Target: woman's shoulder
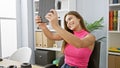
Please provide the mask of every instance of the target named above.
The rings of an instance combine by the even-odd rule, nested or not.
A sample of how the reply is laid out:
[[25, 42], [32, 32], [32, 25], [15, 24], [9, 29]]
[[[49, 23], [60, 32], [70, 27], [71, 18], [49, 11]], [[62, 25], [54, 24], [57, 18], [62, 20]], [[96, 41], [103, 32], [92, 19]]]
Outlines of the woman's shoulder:
[[90, 33], [89, 33], [85, 36], [90, 38], [95, 40], [96, 40], [96, 39], [95, 35], [94, 35]]

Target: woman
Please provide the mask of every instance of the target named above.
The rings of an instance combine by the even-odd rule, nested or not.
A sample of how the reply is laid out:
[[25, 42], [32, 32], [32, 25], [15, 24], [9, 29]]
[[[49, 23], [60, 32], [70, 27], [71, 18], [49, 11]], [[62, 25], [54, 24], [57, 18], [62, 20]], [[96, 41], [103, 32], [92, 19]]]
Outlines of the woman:
[[87, 68], [89, 59], [90, 56], [94, 47], [95, 37], [94, 35], [90, 34], [88, 30], [86, 28], [84, 24], [83, 19], [80, 15], [80, 14], [75, 11], [71, 11], [66, 14], [64, 18], [64, 23], [65, 29], [61, 28], [58, 23], [58, 17], [57, 12], [53, 9], [51, 9], [49, 13], [45, 16], [47, 20], [51, 23], [52, 27], [56, 30], [56, 34], [54, 34], [51, 32], [49, 30], [46, 26], [45, 23], [42, 23], [41, 19], [38, 15], [38, 17], [36, 17], [36, 22], [43, 31], [45, 34], [49, 39], [58, 40], [64, 40], [62, 48], [62, 50], [65, 56], [65, 64], [61, 67], [63, 68], [67, 68], [71, 67], [78, 68]]

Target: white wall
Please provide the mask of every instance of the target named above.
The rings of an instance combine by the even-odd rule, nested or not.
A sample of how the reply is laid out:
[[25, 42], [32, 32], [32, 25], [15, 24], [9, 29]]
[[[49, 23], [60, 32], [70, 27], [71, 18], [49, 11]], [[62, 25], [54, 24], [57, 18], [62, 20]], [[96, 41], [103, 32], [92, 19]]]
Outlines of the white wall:
[[[77, 11], [82, 15], [85, 20], [87, 20], [87, 22], [91, 22], [90, 23], [101, 18], [102, 17], [104, 17], [104, 24], [103, 22], [104, 28], [102, 30], [98, 30], [92, 33], [96, 36], [97, 39], [103, 36], [107, 36], [107, 29], [108, 25], [107, 27], [108, 23], [108, 8], [109, 10], [108, 3], [110, 1], [106, 0], [91, 0], [93, 1], [89, 0], [85, 1], [87, 0], [77, 0]], [[107, 55], [107, 40], [108, 39], [104, 40], [104, 43], [103, 41], [101, 46], [100, 61], [100, 68], [108, 68], [107, 65], [108, 60], [106, 59], [108, 58]]]

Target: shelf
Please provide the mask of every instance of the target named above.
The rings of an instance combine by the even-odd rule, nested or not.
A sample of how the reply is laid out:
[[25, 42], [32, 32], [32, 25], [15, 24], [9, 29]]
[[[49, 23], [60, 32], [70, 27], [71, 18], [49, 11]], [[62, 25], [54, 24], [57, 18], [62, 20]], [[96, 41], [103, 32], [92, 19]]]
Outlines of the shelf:
[[[52, 27], [53, 26], [47, 25], [47, 28], [51, 30], [49, 31], [56, 32]], [[41, 28], [37, 29], [36, 27], [35, 31], [40, 32], [43, 30]]]
[[120, 53], [114, 52], [108, 52], [108, 54], [116, 55], [120, 55]]
[[55, 10], [58, 12], [68, 12], [70, 10], [66, 9], [61, 9], [63, 10]]
[[36, 1], [40, 1], [38, 0], [33, 0]]
[[38, 12], [35, 12], [35, 14], [38, 14]]
[[[120, 35], [120, 24], [119, 20], [120, 8], [120, 0], [118, 0], [118, 3], [116, 3], [110, 2], [109, 7], [109, 16], [108, 14], [109, 18], [109, 24], [108, 25], [110, 30], [108, 30], [108, 42], [109, 46], [108, 44], [109, 49], [111, 47], [120, 47], [120, 41], [119, 43]], [[115, 51], [108, 51], [112, 54], [119, 54], [120, 56], [120, 53], [119, 53]], [[112, 24], [115, 23], [116, 23], [116, 19], [117, 21], [117, 24]], [[108, 1], [112, 1], [114, 0], [110, 0]]]
[[120, 31], [109, 31], [109, 33], [120, 33]]
[[116, 4], [112, 4], [108, 5], [111, 7], [114, 6], [117, 7], [115, 6], [120, 6], [120, 3]]
[[[64, 20], [63, 19], [64, 19], [64, 15], [69, 11], [71, 11], [72, 10], [73, 11], [73, 10], [76, 11], [76, 3], [77, 1], [76, 0], [52, 0], [52, 1], [46, 0], [46, 2], [43, 2], [44, 3], [46, 4], [46, 2], [49, 3], [47, 5], [50, 4], [51, 2], [53, 2], [53, 4], [51, 5], [52, 8], [55, 8], [55, 10], [57, 11], [57, 14], [58, 14], [58, 20], [59, 20], [59, 23], [61, 27], [64, 28]], [[38, 15], [38, 12], [35, 12], [41, 9], [39, 8], [40, 5], [44, 5], [44, 4], [39, 4], [42, 3], [42, 2], [38, 2], [39, 0], [34, 0], [35, 1], [34, 3], [36, 4], [34, 6], [35, 6], [35, 11], [34, 12], [35, 15]], [[45, 49], [45, 50], [61, 51], [61, 48], [58, 47], [58, 48], [56, 48], [54, 47], [54, 48], [41, 48], [41, 47], [36, 47], [36, 49]], [[50, 23], [47, 23], [47, 26], [49, 30], [54, 33], [57, 31], [53, 29]], [[42, 30], [41, 29], [37, 29], [38, 26], [36, 23], [34, 31], [37, 33], [41, 32]], [[43, 6], [43, 7], [41, 6], [43, 10], [45, 8], [45, 6]], [[37, 37], [38, 38], [38, 40], [41, 40], [41, 38], [39, 39], [39, 37]], [[56, 42], [59, 45], [59, 42]], [[55, 1], [55, 5], [53, 1]], [[61, 3], [57, 1], [61, 1]], [[50, 6], [48, 8], [49, 9]], [[44, 11], [43, 13], [45, 13]], [[52, 6], [52, 5], [54, 5]], [[53, 6], [55, 6], [53, 7]], [[60, 7], [60, 8], [59, 8]], [[46, 8], [47, 9], [47, 8]], [[42, 13], [42, 12], [41, 12]], [[41, 35], [40, 35], [41, 36]], [[39, 43], [39, 42], [38, 42]], [[60, 43], [61, 44], [61, 43]]]
[[41, 49], [48, 50], [57, 51], [61, 51], [61, 48], [56, 48], [54, 47], [50, 48], [46, 48], [36, 47], [36, 49]]
[[[43, 29], [37, 29], [34, 31], [39, 32], [43, 31], [41, 30]], [[52, 29], [49, 31], [55, 32], [57, 32], [53, 29]]]

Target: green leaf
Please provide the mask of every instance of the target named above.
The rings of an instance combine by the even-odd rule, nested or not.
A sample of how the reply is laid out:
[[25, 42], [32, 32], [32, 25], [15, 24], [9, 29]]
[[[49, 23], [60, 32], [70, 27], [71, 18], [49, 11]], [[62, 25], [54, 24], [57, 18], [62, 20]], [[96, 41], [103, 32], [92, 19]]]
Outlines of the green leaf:
[[85, 21], [84, 21], [87, 28], [90, 32], [94, 31], [94, 30], [102, 28], [100, 27], [105, 27], [101, 24], [103, 20], [103, 17], [99, 19], [100, 20], [95, 21], [92, 23], [88, 23]]

